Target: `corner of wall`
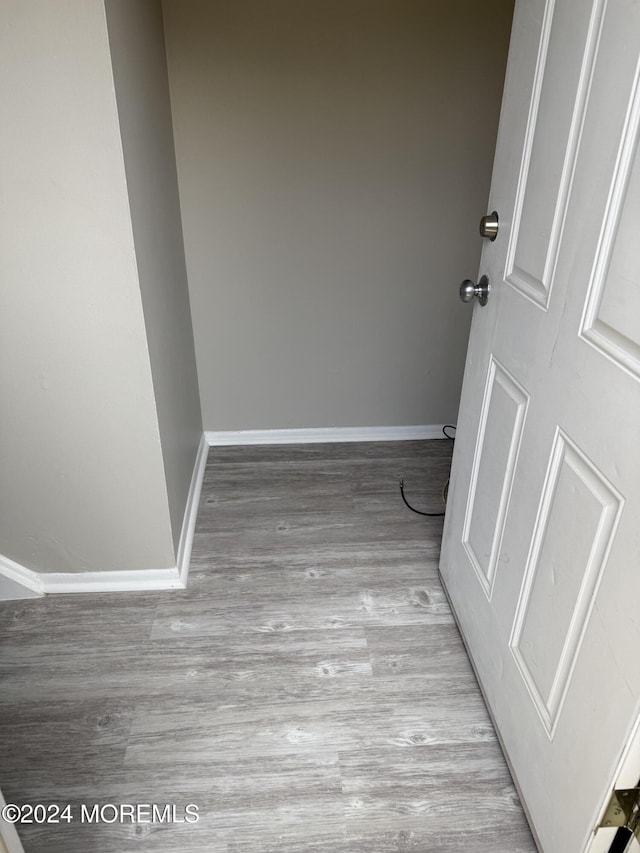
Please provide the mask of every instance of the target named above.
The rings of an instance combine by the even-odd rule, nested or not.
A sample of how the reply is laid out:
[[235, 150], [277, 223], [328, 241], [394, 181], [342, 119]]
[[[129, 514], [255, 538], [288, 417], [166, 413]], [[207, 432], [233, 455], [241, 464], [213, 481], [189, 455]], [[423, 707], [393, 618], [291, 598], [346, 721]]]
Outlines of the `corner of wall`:
[[190, 559], [201, 490], [207, 459], [209, 444], [203, 432], [199, 445], [192, 474], [181, 530], [176, 565], [170, 568], [137, 570], [47, 573], [34, 571], [0, 554], [0, 579], [6, 578], [9, 583], [17, 585], [24, 590], [24, 594], [14, 594], [3, 598], [0, 582], [0, 601], [10, 598], [31, 598], [50, 593], [88, 593], [125, 591], [181, 589], [187, 587]]

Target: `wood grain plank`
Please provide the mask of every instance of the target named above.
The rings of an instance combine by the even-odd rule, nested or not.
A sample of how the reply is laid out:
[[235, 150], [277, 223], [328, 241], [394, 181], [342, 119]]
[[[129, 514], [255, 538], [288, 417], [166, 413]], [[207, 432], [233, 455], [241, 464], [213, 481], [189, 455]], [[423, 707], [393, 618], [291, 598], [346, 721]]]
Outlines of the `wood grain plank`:
[[308, 701], [267, 704], [264, 700], [245, 707], [218, 708], [214, 712], [208, 703], [188, 698], [165, 702], [162, 708], [141, 711], [133, 720], [125, 760], [126, 765], [149, 765], [168, 761], [163, 745], [170, 739], [182, 762], [198, 763], [205, 758], [224, 758], [300, 754], [330, 754], [336, 750], [351, 750], [387, 747], [406, 758], [405, 751], [416, 752], [431, 744], [492, 742], [495, 756], [499, 753], [492, 727], [481, 699], [476, 697], [462, 701], [460, 692], [434, 694], [424, 690], [420, 698], [404, 706], [398, 704], [396, 694], [390, 698], [379, 694], [377, 703], [356, 702], [355, 697], [330, 698]]
[[[450, 442], [415, 442], [216, 448], [210, 452], [194, 538], [189, 588], [181, 591], [60, 597], [0, 604], [0, 780], [5, 796], [15, 802], [98, 803], [196, 803], [201, 811], [198, 824], [127, 823], [20, 827], [26, 853], [205, 853], [397, 853], [402, 850], [435, 853], [533, 853], [535, 848], [437, 575], [442, 520], [412, 515], [400, 501], [397, 480], [403, 474], [416, 504], [438, 503], [450, 462]], [[471, 807], [461, 811], [459, 793]]]
[[320, 576], [318, 572], [273, 573], [266, 576], [264, 572], [257, 571], [239, 576], [235, 573], [217, 578], [211, 594], [216, 596], [188, 603], [172, 600], [158, 605], [151, 635], [155, 639], [180, 635], [201, 636], [227, 635], [231, 632], [286, 632], [299, 630], [355, 628], [365, 626], [437, 623], [453, 624], [451, 613], [443, 592], [437, 580], [422, 584], [417, 576], [412, 586], [404, 586], [388, 577], [378, 579], [384, 586], [378, 587], [365, 582], [373, 579], [369, 573], [365, 579], [354, 577], [353, 573], [336, 588], [336, 574]]
[[284, 462], [292, 466], [311, 461], [343, 461], [351, 464], [361, 461], [369, 461], [377, 464], [383, 459], [420, 459], [427, 463], [444, 458], [451, 458], [452, 442], [443, 440], [409, 440], [393, 442], [337, 442], [328, 444], [312, 443], [304, 444], [276, 445], [219, 446], [210, 448], [208, 461], [211, 468], [230, 463], [252, 465], [257, 463]]

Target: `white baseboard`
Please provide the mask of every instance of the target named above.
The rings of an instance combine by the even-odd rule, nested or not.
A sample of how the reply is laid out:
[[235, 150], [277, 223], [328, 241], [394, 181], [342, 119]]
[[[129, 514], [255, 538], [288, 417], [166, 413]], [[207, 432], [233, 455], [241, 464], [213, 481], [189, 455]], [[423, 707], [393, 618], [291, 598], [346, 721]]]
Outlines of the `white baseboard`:
[[[6, 853], [24, 853], [24, 849], [21, 842], [14, 825], [0, 818], [0, 851], [6, 850]], [[0, 812], [6, 804], [4, 797], [0, 790]]]
[[202, 485], [209, 449], [209, 444], [203, 432], [199, 445], [187, 499], [177, 556], [177, 568], [181, 585], [186, 588], [188, 577], [190, 560], [194, 533]]
[[135, 570], [53, 573], [37, 572], [27, 568], [0, 554], [0, 575], [20, 584], [33, 594], [42, 595], [46, 593], [87, 593], [111, 591], [159, 590], [179, 588], [183, 587], [177, 567], [154, 570]]
[[0, 555], [0, 574], [38, 594], [53, 593], [88, 593], [149, 590], [167, 590], [185, 588], [187, 580], [192, 544], [203, 477], [206, 464], [209, 445], [204, 433], [198, 448], [184, 515], [178, 550], [176, 566], [162, 569], [54, 573], [36, 572]]
[[86, 593], [155, 590], [166, 590], [183, 588], [177, 567], [160, 569], [106, 571], [67, 573], [39, 573], [42, 583], [43, 593]]
[[44, 592], [40, 574], [27, 568], [0, 554], [0, 574], [23, 587], [31, 594], [42, 595]]
[[442, 430], [444, 425], [432, 425], [369, 427], [281, 429], [224, 431], [206, 431], [205, 436], [209, 446], [289, 444], [382, 441], [419, 440], [441, 439], [445, 438]]

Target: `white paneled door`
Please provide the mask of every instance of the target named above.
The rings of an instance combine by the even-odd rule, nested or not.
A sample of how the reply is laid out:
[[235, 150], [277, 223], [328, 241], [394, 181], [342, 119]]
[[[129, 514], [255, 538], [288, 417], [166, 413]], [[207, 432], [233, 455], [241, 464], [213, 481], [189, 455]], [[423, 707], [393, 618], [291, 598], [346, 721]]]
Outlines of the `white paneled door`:
[[519, 0], [516, 8], [489, 208], [500, 215], [498, 238], [484, 245], [480, 273], [489, 277], [491, 289], [487, 305], [475, 304], [458, 427], [440, 569], [543, 853], [585, 853], [640, 709], [640, 231], [640, 3], [623, 0]]

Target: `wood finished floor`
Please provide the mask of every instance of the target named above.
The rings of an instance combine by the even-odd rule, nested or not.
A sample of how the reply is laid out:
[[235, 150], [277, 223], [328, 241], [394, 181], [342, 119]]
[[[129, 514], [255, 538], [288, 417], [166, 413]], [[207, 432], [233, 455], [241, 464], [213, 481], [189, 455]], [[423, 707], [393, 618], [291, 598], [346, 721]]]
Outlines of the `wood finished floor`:
[[195, 534], [189, 588], [179, 592], [54, 597], [0, 604], [0, 787], [8, 802], [72, 803], [75, 816], [81, 803], [197, 803], [200, 816], [198, 824], [79, 824], [19, 827], [26, 853], [361, 853], [532, 853], [536, 850], [436, 573], [443, 522], [411, 514], [400, 502], [397, 477], [404, 476], [408, 497], [422, 508], [438, 509], [450, 462], [449, 441], [220, 448], [210, 451]]

